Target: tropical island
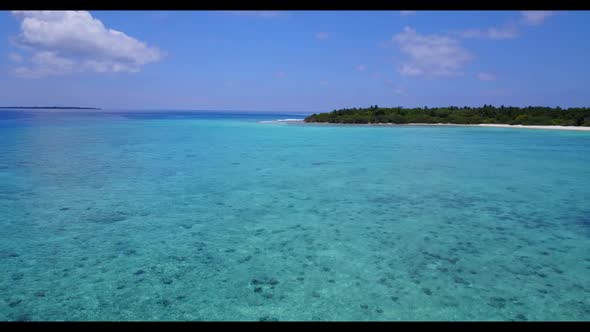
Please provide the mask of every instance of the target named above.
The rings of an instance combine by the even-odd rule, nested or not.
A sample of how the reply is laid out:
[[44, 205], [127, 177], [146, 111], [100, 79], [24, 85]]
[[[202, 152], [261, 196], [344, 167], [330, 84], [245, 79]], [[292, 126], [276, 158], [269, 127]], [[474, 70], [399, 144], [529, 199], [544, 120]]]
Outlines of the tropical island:
[[72, 109], [91, 110], [101, 110], [101, 108], [89, 107], [82, 107], [62, 106], [7, 106], [3, 107], [0, 107], [0, 109]]
[[543, 107], [531, 106], [522, 108], [518, 107], [512, 107], [485, 105], [481, 107], [458, 107], [454, 106], [430, 108], [407, 108], [399, 107], [383, 108], [376, 105], [366, 108], [356, 108], [335, 110], [328, 113], [313, 114], [305, 118], [303, 122], [310, 123], [371, 124], [451, 124], [474, 125], [513, 125], [536, 126], [565, 126], [590, 127], [590, 108], [571, 108], [563, 109], [559, 107]]

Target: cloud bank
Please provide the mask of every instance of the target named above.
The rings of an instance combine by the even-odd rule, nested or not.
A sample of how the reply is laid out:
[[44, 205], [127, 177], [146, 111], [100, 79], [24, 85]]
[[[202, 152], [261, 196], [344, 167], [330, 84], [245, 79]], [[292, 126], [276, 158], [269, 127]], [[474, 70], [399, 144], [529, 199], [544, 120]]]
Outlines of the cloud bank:
[[80, 72], [114, 73], [123, 72], [139, 72], [144, 65], [159, 61], [164, 57], [164, 53], [156, 47], [152, 47], [122, 32], [105, 27], [101, 21], [95, 18], [87, 11], [12, 11], [13, 15], [21, 20], [20, 33], [14, 39], [14, 44], [32, 52], [27, 64], [14, 68], [13, 72], [19, 77], [36, 78]]
[[400, 49], [408, 58], [406, 63], [401, 66], [398, 70], [400, 74], [408, 76], [458, 76], [463, 74], [461, 68], [471, 61], [473, 57], [468, 51], [461, 46], [458, 40], [447, 36], [433, 35], [423, 35], [418, 33], [413, 29], [409, 27], [405, 27], [403, 32], [397, 34], [393, 37], [393, 41], [398, 45]]
[[517, 25], [512, 24], [508, 24], [502, 27], [492, 27], [485, 29], [471, 29], [460, 31], [455, 33], [458, 37], [465, 38], [476, 38], [499, 39], [509, 39], [519, 37], [519, 33]]
[[530, 25], [539, 25], [543, 23], [546, 19], [554, 15], [554, 11], [521, 11], [521, 14], [523, 23]]

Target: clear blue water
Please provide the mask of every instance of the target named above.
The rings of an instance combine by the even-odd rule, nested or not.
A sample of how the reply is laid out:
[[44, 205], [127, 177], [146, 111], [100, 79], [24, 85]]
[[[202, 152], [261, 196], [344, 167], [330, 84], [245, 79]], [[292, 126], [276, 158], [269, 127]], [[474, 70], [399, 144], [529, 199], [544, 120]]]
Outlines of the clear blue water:
[[464, 127], [369, 127], [258, 123], [263, 120], [295, 117], [244, 115], [16, 112], [3, 111], [0, 120], [0, 320], [468, 320], [589, 320], [590, 312], [590, 132]]

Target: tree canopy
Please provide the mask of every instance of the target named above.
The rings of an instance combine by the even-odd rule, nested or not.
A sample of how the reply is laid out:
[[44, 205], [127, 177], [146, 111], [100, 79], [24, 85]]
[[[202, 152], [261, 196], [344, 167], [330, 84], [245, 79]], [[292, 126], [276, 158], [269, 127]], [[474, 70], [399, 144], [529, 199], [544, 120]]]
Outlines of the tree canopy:
[[590, 108], [571, 108], [567, 109], [535, 106], [523, 107], [512, 107], [485, 105], [481, 107], [460, 107], [454, 106], [430, 108], [411, 108], [395, 107], [383, 108], [376, 105], [366, 108], [355, 108], [335, 110], [331, 112], [310, 115], [303, 121], [308, 122], [361, 124], [380, 123], [393, 123], [397, 124], [418, 123], [483, 124], [540, 125], [585, 126], [590, 126]]

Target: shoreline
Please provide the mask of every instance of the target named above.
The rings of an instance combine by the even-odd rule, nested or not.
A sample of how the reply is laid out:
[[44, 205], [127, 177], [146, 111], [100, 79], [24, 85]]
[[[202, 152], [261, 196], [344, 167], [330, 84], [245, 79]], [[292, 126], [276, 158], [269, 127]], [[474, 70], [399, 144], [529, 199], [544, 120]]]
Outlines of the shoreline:
[[474, 127], [486, 127], [505, 128], [528, 129], [562, 130], [577, 131], [590, 131], [590, 127], [578, 126], [569, 126], [547, 125], [520, 125], [498, 124], [462, 124], [440, 123], [409, 123], [405, 124], [385, 123], [369, 123], [365, 124], [343, 123], [314, 122], [294, 121], [282, 121], [279, 123], [314, 125], [334, 125], [363, 126], [435, 126], [451, 126]]

